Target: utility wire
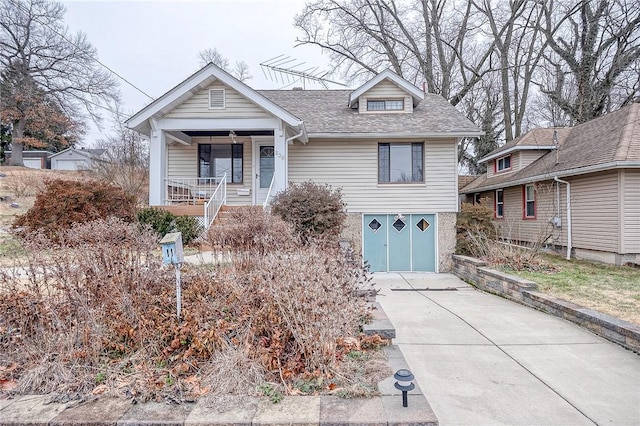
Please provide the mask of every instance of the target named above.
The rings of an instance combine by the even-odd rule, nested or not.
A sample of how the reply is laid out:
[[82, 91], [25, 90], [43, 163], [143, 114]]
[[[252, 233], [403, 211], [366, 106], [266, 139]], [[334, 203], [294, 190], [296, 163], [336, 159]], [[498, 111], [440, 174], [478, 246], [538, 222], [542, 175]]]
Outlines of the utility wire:
[[[99, 60], [95, 55], [91, 55], [93, 60], [106, 69], [111, 73], [119, 78], [142, 94], [146, 96], [151, 100], [155, 100], [155, 98], [148, 94], [140, 88], [131, 82], [114, 70]], [[63, 34], [49, 24], [40, 20], [39, 21], [39, 17], [33, 17], [34, 21], [35, 21], [45, 26], [64, 40], [71, 45], [81, 50], [81, 47], [76, 44], [70, 40]], [[22, 9], [23, 12], [30, 13], [21, 3], [16, 3], [17, 7]]]

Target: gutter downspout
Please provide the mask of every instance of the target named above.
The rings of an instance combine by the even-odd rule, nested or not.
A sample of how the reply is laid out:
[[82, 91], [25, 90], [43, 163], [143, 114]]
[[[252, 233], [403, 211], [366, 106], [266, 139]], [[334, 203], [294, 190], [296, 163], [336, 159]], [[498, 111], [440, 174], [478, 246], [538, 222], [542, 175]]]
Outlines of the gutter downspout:
[[572, 228], [571, 205], [571, 199], [570, 182], [559, 179], [557, 176], [554, 176], [554, 181], [561, 183], [566, 184], [567, 188], [566, 198], [567, 208], [567, 254], [566, 259], [569, 260], [571, 259], [572, 242]]

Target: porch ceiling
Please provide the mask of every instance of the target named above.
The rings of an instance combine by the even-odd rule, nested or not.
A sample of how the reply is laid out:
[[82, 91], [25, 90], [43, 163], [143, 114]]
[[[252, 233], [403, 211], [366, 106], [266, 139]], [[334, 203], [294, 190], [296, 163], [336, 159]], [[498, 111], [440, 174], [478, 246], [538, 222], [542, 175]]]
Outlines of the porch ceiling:
[[184, 131], [182, 132], [190, 137], [217, 136], [229, 136], [229, 131], [234, 130], [236, 136], [274, 136], [274, 130], [260, 130], [238, 131], [233, 129], [229, 129], [228, 131]]

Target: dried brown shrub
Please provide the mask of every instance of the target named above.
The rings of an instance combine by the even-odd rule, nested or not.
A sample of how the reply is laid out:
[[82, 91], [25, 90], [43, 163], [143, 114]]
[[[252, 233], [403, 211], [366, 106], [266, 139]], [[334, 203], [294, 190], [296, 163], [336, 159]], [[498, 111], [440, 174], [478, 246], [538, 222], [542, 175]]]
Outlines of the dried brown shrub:
[[[183, 267], [182, 321], [175, 316], [175, 286], [172, 269], [160, 267], [155, 236], [121, 220], [111, 219], [75, 225], [52, 241], [41, 234], [28, 236], [25, 240], [28, 261], [21, 268], [2, 272], [2, 297], [0, 301], [0, 366], [17, 365], [12, 374], [18, 382], [17, 390], [24, 393], [55, 392], [67, 395], [108, 392], [144, 399], [165, 397], [177, 400], [192, 399], [207, 393], [248, 393], [261, 383], [277, 383], [286, 393], [300, 393], [294, 383], [313, 377], [321, 386], [308, 392], [332, 391], [345, 386], [340, 366], [346, 356], [364, 341], [370, 342], [359, 334], [360, 321], [367, 314], [364, 302], [355, 296], [354, 289], [366, 278], [361, 268], [355, 268], [336, 251], [311, 245], [301, 246], [274, 231], [273, 239], [247, 241], [238, 229], [239, 248], [229, 257], [230, 263], [219, 267]], [[219, 386], [231, 382], [242, 386]], [[237, 261], [251, 258], [251, 262]]]
[[27, 232], [43, 231], [49, 237], [55, 239], [59, 232], [70, 228], [73, 224], [111, 217], [116, 217], [131, 222], [135, 217], [135, 199], [120, 189], [99, 181], [72, 181], [56, 179], [45, 181], [45, 187], [36, 197], [34, 206], [26, 213], [16, 218], [13, 226], [23, 228]]

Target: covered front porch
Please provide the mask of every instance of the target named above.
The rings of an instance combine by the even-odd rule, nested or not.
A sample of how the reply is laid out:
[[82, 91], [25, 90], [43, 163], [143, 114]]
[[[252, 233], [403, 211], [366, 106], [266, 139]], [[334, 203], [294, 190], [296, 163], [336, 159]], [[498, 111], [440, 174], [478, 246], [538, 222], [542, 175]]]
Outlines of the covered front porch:
[[[250, 127], [248, 123], [256, 120], [224, 120], [224, 125], [217, 120], [196, 120], [190, 119], [186, 130], [176, 128], [180, 123], [172, 123], [173, 120], [158, 120], [156, 129], [152, 132], [151, 145], [161, 149], [151, 149], [150, 162], [150, 205], [162, 207], [176, 214], [183, 214], [203, 217], [207, 228], [215, 218], [222, 205], [238, 206], [247, 205], [259, 205], [268, 206], [273, 195], [286, 188], [288, 177], [287, 169], [288, 145], [297, 134], [286, 130], [279, 120], [272, 120], [272, 128]], [[193, 129], [198, 125], [208, 125], [208, 129]]]
[[130, 127], [150, 139], [149, 206], [191, 206], [188, 211], [195, 211], [201, 205], [206, 227], [211, 223], [222, 205], [253, 205], [268, 204], [272, 195], [286, 188], [288, 177], [288, 144], [296, 139], [306, 142], [307, 137], [304, 124], [301, 120], [215, 65], [210, 63], [137, 113], [125, 122]]

